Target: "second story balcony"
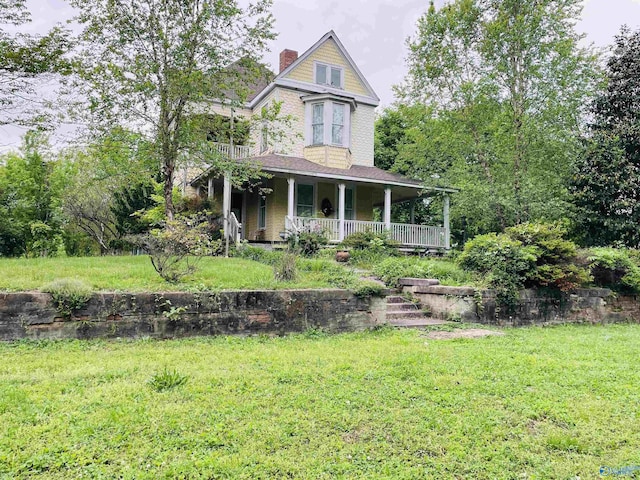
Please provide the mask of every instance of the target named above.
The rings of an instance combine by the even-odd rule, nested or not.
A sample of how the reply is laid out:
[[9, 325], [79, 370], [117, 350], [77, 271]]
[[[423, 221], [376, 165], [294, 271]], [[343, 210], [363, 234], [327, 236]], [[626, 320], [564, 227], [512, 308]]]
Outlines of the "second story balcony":
[[210, 142], [212, 149], [222, 155], [231, 159], [236, 159], [247, 158], [252, 156], [252, 147], [244, 145], [231, 145], [227, 143]]

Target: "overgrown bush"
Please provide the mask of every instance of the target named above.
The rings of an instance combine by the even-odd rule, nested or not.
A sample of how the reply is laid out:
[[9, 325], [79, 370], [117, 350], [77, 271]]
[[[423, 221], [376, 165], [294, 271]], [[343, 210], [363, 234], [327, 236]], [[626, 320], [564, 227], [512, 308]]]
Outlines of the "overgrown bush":
[[587, 251], [588, 256], [587, 260], [594, 284], [601, 287], [609, 288], [615, 291], [626, 293], [640, 293], [640, 269], [633, 261], [628, 251], [624, 249], [604, 248], [594, 248]]
[[69, 319], [79, 310], [85, 306], [90, 299], [93, 293], [92, 287], [79, 280], [75, 279], [58, 279], [42, 287], [42, 291], [50, 294], [58, 312], [64, 319]]
[[165, 222], [162, 229], [153, 229], [147, 234], [128, 237], [134, 244], [140, 247], [149, 254], [152, 265], [158, 274], [166, 281], [170, 283], [178, 283], [182, 278], [195, 272], [197, 268], [197, 264], [202, 257], [216, 254], [221, 251], [221, 240], [211, 240], [211, 225], [206, 214], [202, 213], [188, 216], [177, 216], [174, 220]]
[[470, 284], [474, 281], [469, 274], [450, 261], [430, 259], [421, 259], [414, 257], [406, 257], [402, 258], [388, 258], [375, 265], [372, 272], [387, 285], [391, 287], [396, 287], [400, 278], [431, 278], [438, 279], [443, 285], [459, 285]]
[[298, 252], [302, 255], [308, 257], [316, 255], [324, 245], [328, 245], [328, 240], [324, 234], [325, 233], [313, 232], [301, 232], [301, 233], [288, 236], [288, 244], [290, 250]]
[[380, 234], [370, 231], [365, 231], [363, 232], [357, 232], [345, 237], [341, 244], [342, 247], [349, 248], [356, 250], [360, 250], [371, 249], [381, 251], [394, 249], [398, 246], [397, 242], [393, 241], [387, 233]]
[[532, 271], [527, 273], [524, 286], [531, 287], [548, 287], [555, 288], [563, 292], [568, 292], [590, 281], [588, 270], [575, 264], [577, 255], [577, 246], [572, 242], [563, 238], [567, 233], [565, 228], [560, 223], [525, 223], [507, 229], [505, 233], [511, 238], [520, 242], [526, 247], [531, 247], [536, 257], [536, 268]]
[[466, 244], [462, 253], [458, 258], [459, 265], [465, 270], [474, 272], [483, 276], [490, 287], [496, 290], [498, 305], [512, 309], [516, 304], [519, 297], [519, 290], [523, 288], [526, 276], [535, 270], [536, 263], [535, 249], [531, 247], [524, 247], [520, 241], [514, 240], [503, 234], [490, 233], [478, 236]]
[[482, 275], [491, 287], [496, 290], [499, 305], [511, 309], [516, 305], [520, 289], [527, 287], [543, 287], [550, 288], [563, 292], [567, 292], [589, 281], [589, 274], [586, 269], [576, 264], [577, 249], [574, 243], [563, 238], [566, 233], [565, 229], [558, 223], [546, 224], [527, 223], [506, 229], [504, 234], [488, 234], [478, 236], [466, 244], [462, 253], [458, 258], [459, 265], [466, 270]]

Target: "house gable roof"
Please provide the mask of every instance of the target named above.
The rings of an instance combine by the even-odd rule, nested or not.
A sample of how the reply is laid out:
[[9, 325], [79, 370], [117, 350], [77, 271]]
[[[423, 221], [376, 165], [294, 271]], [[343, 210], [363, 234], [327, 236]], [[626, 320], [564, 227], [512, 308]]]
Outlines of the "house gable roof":
[[[315, 93], [332, 93], [353, 98], [358, 102], [364, 103], [375, 106], [379, 105], [380, 99], [353, 60], [333, 30], [331, 30], [300, 56], [295, 61], [279, 74], [276, 77], [272, 83], [253, 99], [249, 106], [253, 107], [273, 89], [277, 86]], [[303, 81], [290, 77], [294, 72], [320, 49], [327, 46], [328, 43], [333, 45], [348, 67], [353, 74], [354, 79], [361, 88], [359, 92], [352, 92], [341, 89], [333, 88], [326, 85], [319, 85], [312, 82]]]

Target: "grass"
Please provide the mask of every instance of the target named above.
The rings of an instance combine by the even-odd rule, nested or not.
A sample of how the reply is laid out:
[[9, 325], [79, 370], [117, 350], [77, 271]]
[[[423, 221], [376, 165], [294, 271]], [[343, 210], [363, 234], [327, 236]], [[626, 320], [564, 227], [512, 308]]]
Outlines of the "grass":
[[[202, 338], [171, 341], [13, 343], [0, 346], [0, 478], [115, 478], [136, 479], [181, 478], [270, 479], [274, 478], [521, 479], [597, 478], [601, 466], [617, 468], [640, 464], [637, 448], [640, 442], [640, 325], [615, 325], [517, 329], [508, 330], [505, 336], [471, 340], [431, 341], [415, 331], [390, 330], [330, 336], [318, 331], [282, 338]], [[166, 368], [189, 381], [160, 392], [150, 386], [153, 377]]]
[[295, 282], [275, 282], [272, 267], [249, 260], [234, 258], [229, 259], [214, 257], [203, 258], [196, 273], [180, 284], [174, 285], [164, 282], [153, 269], [147, 256], [109, 256], [104, 257], [14, 259], [0, 259], [0, 291], [14, 291], [37, 290], [57, 279], [67, 278], [81, 280], [99, 291], [129, 291], [133, 292], [202, 289], [224, 290], [242, 289], [326, 288], [328, 284], [321, 276], [312, 272], [301, 274]]

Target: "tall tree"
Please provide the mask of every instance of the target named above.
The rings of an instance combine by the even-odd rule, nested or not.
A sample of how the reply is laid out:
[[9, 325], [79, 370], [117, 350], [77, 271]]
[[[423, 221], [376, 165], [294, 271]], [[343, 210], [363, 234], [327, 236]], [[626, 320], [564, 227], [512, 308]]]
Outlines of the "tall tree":
[[[78, 19], [84, 26], [81, 77], [87, 89], [95, 127], [109, 127], [115, 124], [123, 124], [148, 138], [155, 147], [153, 154], [158, 163], [164, 187], [165, 212], [168, 219], [173, 218], [174, 209], [172, 195], [176, 165], [182, 156], [197, 154], [202, 128], [198, 123], [204, 116], [195, 114], [204, 103], [212, 99], [227, 99], [231, 104], [242, 105], [253, 76], [263, 73], [257, 63], [269, 40], [274, 38], [270, 8], [272, 0], [258, 0], [243, 10], [236, 0], [70, 0], [81, 11]], [[234, 62], [242, 68], [228, 68]]]
[[462, 189], [453, 205], [453, 222], [467, 216], [473, 233], [501, 230], [510, 225], [532, 219], [553, 220], [567, 215], [568, 207], [567, 183], [573, 158], [579, 149], [577, 138], [584, 123], [584, 108], [593, 92], [597, 77], [596, 59], [588, 50], [579, 46], [580, 37], [573, 28], [580, 13], [580, 0], [454, 0], [438, 10], [432, 5], [418, 22], [416, 35], [408, 40], [409, 74], [397, 90], [401, 102], [410, 104], [418, 102], [431, 107], [431, 119], [415, 127], [413, 147], [404, 142], [399, 150], [398, 165], [411, 165], [419, 177], [431, 184], [433, 177]]
[[14, 27], [24, 25], [32, 20], [26, 6], [26, 0], [0, 0], [0, 125], [15, 124], [35, 125], [49, 119], [44, 116], [43, 102], [35, 95], [37, 87], [37, 78], [47, 74], [69, 72], [69, 63], [64, 59], [71, 46], [68, 31], [60, 27], [56, 27], [45, 36], [28, 35], [23, 33], [12, 33], [6, 30], [8, 26]]
[[640, 151], [640, 30], [632, 32], [625, 26], [616, 38], [612, 54], [608, 60], [606, 73], [608, 81], [605, 89], [592, 106], [593, 121], [588, 135], [585, 139], [585, 154], [576, 164], [573, 182], [574, 202], [577, 208], [577, 232], [587, 245], [611, 245], [618, 242], [634, 248], [640, 247]]

